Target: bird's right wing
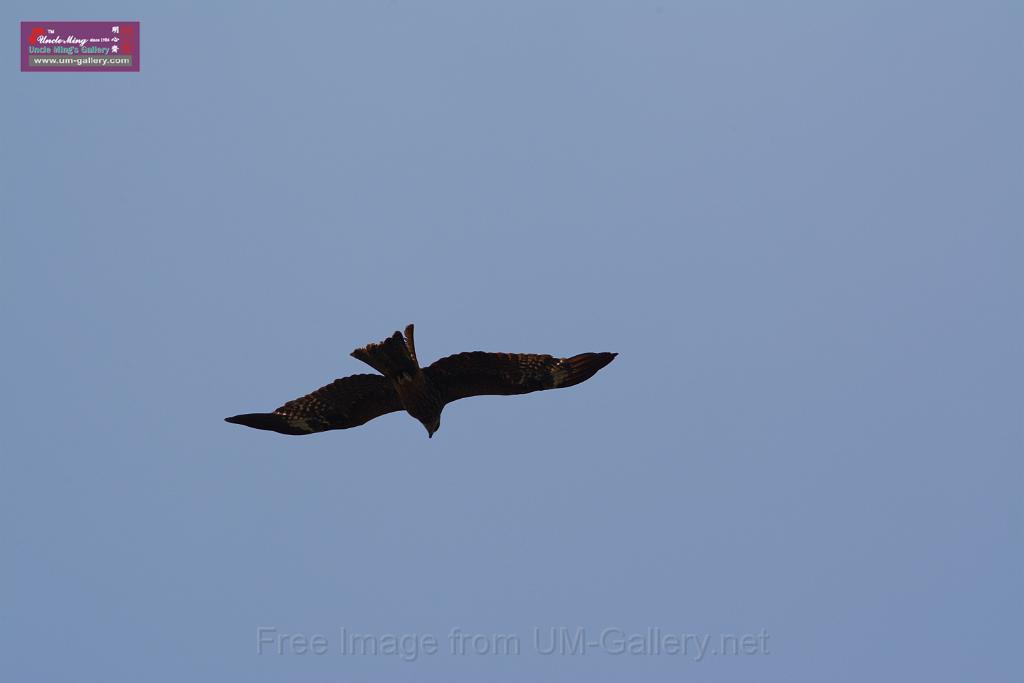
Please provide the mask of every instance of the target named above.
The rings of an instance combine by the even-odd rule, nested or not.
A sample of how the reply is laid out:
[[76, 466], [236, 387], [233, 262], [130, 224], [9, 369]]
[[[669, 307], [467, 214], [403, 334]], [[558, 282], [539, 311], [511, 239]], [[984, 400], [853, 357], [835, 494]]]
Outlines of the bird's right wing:
[[339, 379], [307, 395], [284, 404], [271, 413], [244, 414], [226, 418], [226, 422], [292, 435], [300, 435], [359, 426], [379, 416], [402, 409], [399, 399], [390, 382], [381, 375], [359, 374]]
[[557, 358], [549, 355], [476, 352], [468, 352], [445, 357], [435, 362], [425, 370], [432, 383], [440, 389], [446, 403], [468, 397], [480, 395], [513, 395], [548, 389], [572, 386], [588, 379], [610, 362], [618, 354], [612, 353], [586, 353], [568, 358]]

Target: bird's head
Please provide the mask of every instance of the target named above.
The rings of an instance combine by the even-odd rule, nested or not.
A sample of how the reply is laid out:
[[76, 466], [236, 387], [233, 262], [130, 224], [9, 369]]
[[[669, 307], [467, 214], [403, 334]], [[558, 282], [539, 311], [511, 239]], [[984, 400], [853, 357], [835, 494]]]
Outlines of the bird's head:
[[432, 419], [422, 420], [421, 422], [428, 431], [428, 438], [432, 438], [433, 434], [439, 429], [440, 425], [440, 415], [438, 415]]
[[438, 401], [426, 400], [428, 401], [421, 401], [407, 407], [407, 412], [424, 426], [428, 433], [428, 437], [432, 437], [435, 432], [439, 429], [443, 404]]

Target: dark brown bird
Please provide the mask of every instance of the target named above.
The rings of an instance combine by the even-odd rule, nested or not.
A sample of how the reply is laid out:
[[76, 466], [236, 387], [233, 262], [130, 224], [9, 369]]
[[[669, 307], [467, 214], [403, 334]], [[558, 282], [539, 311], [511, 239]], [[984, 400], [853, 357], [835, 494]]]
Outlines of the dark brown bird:
[[466, 352], [442, 358], [426, 368], [420, 368], [416, 356], [412, 323], [406, 327], [404, 336], [398, 331], [383, 341], [354, 350], [351, 355], [369, 365], [382, 374], [359, 374], [339, 379], [305, 396], [286, 403], [271, 413], [244, 414], [226, 418], [227, 422], [292, 435], [300, 435], [359, 426], [379, 416], [403, 409], [423, 424], [430, 437], [439, 429], [442, 410], [446, 404], [464, 398], [481, 395], [512, 395], [572, 386], [588, 379], [610, 362], [618, 354], [608, 352], [579, 354], [570, 358], [555, 358], [549, 355]]

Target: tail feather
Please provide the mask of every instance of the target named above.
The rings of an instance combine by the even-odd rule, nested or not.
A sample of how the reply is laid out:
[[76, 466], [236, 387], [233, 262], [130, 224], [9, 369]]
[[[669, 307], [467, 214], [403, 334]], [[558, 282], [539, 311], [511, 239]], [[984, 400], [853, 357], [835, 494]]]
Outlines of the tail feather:
[[353, 351], [352, 356], [366, 363], [385, 376], [391, 378], [397, 377], [404, 374], [411, 375], [415, 374], [419, 368], [415, 355], [415, 351], [413, 343], [413, 326], [406, 326], [406, 337], [397, 331], [390, 337], [378, 343], [372, 343]]
[[556, 375], [556, 386], [560, 388], [572, 386], [584, 382], [608, 364], [616, 357], [618, 353], [600, 352], [598, 353], [585, 353], [561, 360]]

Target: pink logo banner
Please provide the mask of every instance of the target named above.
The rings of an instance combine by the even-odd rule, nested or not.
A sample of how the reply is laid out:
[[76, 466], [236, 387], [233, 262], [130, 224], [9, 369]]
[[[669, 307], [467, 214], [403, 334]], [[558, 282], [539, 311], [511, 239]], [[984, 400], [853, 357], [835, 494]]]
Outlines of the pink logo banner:
[[21, 72], [37, 71], [58, 72], [107, 71], [138, 72], [140, 62], [139, 21], [82, 21], [66, 22], [44, 21], [22, 21], [21, 26]]

